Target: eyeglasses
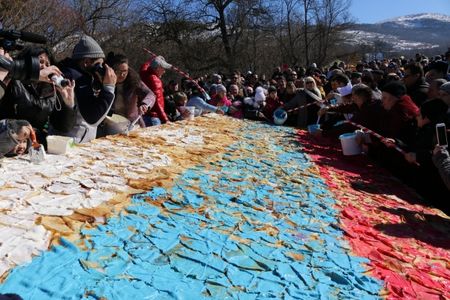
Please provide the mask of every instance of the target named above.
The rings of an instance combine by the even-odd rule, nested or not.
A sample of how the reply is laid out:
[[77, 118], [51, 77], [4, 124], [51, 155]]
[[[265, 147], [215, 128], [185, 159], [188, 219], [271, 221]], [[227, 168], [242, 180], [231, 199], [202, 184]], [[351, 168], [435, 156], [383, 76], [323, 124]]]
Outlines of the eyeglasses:
[[128, 74], [128, 70], [117, 70], [114, 72], [118, 75], [122, 75], [123, 76]]

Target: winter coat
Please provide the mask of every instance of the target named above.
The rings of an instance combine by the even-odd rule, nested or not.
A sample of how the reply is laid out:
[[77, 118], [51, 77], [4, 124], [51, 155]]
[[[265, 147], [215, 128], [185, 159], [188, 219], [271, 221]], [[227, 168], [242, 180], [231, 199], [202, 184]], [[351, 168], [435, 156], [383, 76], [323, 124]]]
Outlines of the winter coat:
[[105, 119], [113, 104], [114, 98], [114, 85], [105, 85], [96, 81], [92, 75], [79, 69], [78, 67], [72, 64], [61, 68], [66, 78], [75, 80], [76, 112], [77, 114], [75, 124], [71, 130], [65, 131], [55, 130], [55, 134], [73, 137], [76, 143], [81, 143], [88, 142], [96, 138], [97, 128], [100, 123]]
[[155, 95], [156, 100], [154, 106], [146, 114], [150, 116], [156, 115], [160, 119], [162, 123], [167, 123], [168, 119], [164, 109], [165, 105], [164, 100], [164, 91], [162, 82], [160, 78], [155, 74], [153, 69], [150, 66], [152, 61], [148, 61], [142, 65], [140, 69], [140, 75], [141, 79], [145, 84], [148, 87], [152, 90]]
[[17, 80], [13, 80], [8, 86], [5, 96], [0, 102], [0, 119], [20, 119], [27, 120], [37, 131], [41, 144], [45, 138], [44, 130], [48, 123], [53, 128], [63, 131], [68, 131], [74, 126], [76, 115], [75, 109], [66, 105], [55, 89], [53, 85], [45, 83], [27, 83]]
[[[149, 110], [153, 107], [156, 101], [155, 95], [141, 80], [138, 86], [133, 90], [127, 91], [123, 90], [123, 86], [117, 84], [115, 92], [116, 98], [113, 105], [112, 112], [123, 116], [127, 118], [131, 123], [139, 117], [139, 106], [143, 105], [147, 105]], [[146, 127], [144, 122], [141, 118], [138, 124], [142, 127]], [[119, 110], [119, 101], [122, 102]]]

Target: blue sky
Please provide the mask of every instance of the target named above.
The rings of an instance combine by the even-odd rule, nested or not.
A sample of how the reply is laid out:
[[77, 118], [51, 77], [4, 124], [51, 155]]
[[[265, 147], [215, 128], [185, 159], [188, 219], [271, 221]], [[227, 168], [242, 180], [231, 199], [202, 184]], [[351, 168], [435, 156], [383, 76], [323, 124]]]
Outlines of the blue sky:
[[450, 0], [354, 0], [350, 9], [350, 14], [354, 17], [357, 23], [373, 23], [394, 17], [411, 14], [431, 12], [432, 13], [440, 13], [450, 15]]

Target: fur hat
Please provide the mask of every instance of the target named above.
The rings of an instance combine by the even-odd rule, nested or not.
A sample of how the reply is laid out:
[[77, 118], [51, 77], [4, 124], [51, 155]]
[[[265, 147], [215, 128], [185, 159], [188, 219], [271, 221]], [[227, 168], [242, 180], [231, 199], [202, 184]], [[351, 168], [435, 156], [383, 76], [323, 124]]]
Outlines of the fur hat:
[[92, 37], [85, 35], [84, 35], [75, 46], [73, 50], [72, 57], [72, 59], [91, 58], [105, 58], [105, 55], [102, 49], [99, 45]]
[[392, 81], [383, 86], [381, 90], [384, 92], [388, 93], [398, 98], [399, 98], [405, 95], [406, 93], [406, 86], [400, 81]]

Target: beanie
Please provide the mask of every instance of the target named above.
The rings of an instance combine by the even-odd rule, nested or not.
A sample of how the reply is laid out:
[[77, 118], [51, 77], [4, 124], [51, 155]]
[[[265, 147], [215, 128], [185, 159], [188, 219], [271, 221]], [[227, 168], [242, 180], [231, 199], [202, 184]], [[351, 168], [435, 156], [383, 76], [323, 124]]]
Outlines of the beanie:
[[209, 89], [209, 93], [212, 94], [217, 94], [217, 84], [211, 84], [210, 88]]
[[423, 118], [427, 118], [433, 123], [438, 123], [444, 120], [448, 109], [448, 106], [443, 100], [436, 98], [424, 102], [421, 106], [420, 108], [420, 112]]
[[105, 58], [103, 51], [99, 45], [92, 37], [86, 35], [85, 34], [75, 46], [73, 50], [72, 57], [72, 59], [91, 58]]
[[388, 83], [381, 89], [384, 92], [388, 93], [398, 98], [399, 98], [405, 95], [406, 93], [406, 87], [402, 82], [398, 81], [392, 81]]
[[226, 93], [227, 91], [225, 86], [221, 84], [218, 84], [216, 87], [216, 89], [217, 93], [224, 92]]
[[274, 86], [269, 86], [268, 91], [269, 93], [274, 92], [278, 91], [276, 90], [278, 89]]

